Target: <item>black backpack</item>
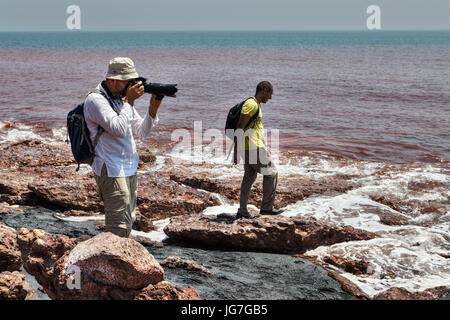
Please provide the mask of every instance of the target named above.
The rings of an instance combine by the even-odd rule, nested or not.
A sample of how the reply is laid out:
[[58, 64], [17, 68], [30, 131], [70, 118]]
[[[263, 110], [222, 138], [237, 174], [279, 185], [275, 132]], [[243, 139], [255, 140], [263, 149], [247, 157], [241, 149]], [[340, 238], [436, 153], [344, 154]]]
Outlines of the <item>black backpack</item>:
[[[240, 118], [241, 110], [242, 112], [242, 107], [247, 100], [253, 98], [249, 98], [237, 104], [229, 110], [226, 122], [225, 129], [226, 136], [233, 140], [234, 140], [234, 132], [237, 128], [238, 123]], [[245, 131], [251, 124], [256, 119], [260, 112], [260, 109], [257, 110], [259, 111], [254, 114], [250, 119], [244, 130]], [[258, 106], [260, 108], [259, 103]]]
[[[72, 153], [79, 166], [75, 169], [79, 172], [80, 164], [84, 163], [88, 164], [92, 164], [95, 153], [94, 151], [101, 134], [106, 130], [99, 126], [99, 127], [93, 143], [92, 143], [89, 130], [85, 121], [84, 114], [84, 102], [82, 102], [69, 112], [67, 116], [67, 130], [68, 138], [65, 143], [69, 143], [69, 137], [71, 146]], [[107, 96], [102, 92], [97, 89], [96, 90], [89, 92], [88, 95], [92, 93], [99, 93], [105, 97], [111, 105], [111, 103]], [[117, 112], [117, 111], [113, 108]]]

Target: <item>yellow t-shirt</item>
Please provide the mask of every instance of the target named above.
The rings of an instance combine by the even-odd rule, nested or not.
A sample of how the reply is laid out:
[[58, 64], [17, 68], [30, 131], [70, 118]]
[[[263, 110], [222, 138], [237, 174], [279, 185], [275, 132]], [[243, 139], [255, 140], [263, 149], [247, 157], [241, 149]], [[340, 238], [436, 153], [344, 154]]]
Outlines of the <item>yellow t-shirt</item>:
[[262, 110], [259, 106], [257, 102], [254, 98], [251, 98], [246, 101], [242, 107], [241, 114], [247, 114], [252, 118], [255, 114], [255, 113], [259, 112], [259, 114], [256, 118], [247, 128], [245, 132], [246, 133], [245, 144], [245, 150], [252, 150], [260, 148], [265, 147], [264, 142], [264, 129], [262, 121]]

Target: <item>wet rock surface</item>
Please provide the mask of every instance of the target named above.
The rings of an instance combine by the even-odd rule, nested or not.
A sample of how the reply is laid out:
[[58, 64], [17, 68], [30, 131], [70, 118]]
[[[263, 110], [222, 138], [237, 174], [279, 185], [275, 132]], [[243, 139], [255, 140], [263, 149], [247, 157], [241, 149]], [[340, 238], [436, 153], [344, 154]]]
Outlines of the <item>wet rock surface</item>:
[[336, 226], [321, 222], [313, 218], [273, 216], [260, 216], [254, 219], [238, 219], [224, 215], [187, 215], [171, 218], [171, 222], [164, 229], [171, 243], [193, 243], [208, 246], [231, 248], [242, 250], [260, 251], [284, 253], [298, 253], [324, 245], [328, 245], [340, 242], [371, 239], [377, 237], [376, 234], [346, 226]]
[[[187, 290], [189, 286], [194, 287], [201, 299], [353, 299], [352, 295], [342, 290], [341, 284], [328, 275], [327, 271], [320, 267], [314, 265], [305, 259], [278, 254], [257, 252], [242, 252], [231, 250], [201, 248], [166, 244], [165, 246], [147, 246], [146, 248], [155, 258], [160, 263], [170, 256], [178, 256], [184, 260], [192, 260], [211, 271], [211, 276], [200, 272], [194, 272], [179, 268], [165, 268], [164, 272], [166, 281]], [[29, 207], [24, 209], [24, 213], [0, 216], [0, 220], [17, 229], [24, 226], [29, 229], [42, 228], [51, 233], [62, 233], [71, 238], [78, 238], [83, 235], [94, 236], [100, 233], [95, 227], [99, 224], [94, 221], [80, 223], [76, 222], [64, 221], [54, 218], [54, 212], [44, 208], [37, 210]], [[54, 260], [47, 260], [50, 266], [56, 265]], [[59, 258], [57, 253], [53, 258]], [[44, 271], [38, 268], [38, 272]], [[139, 293], [132, 298], [138, 297]]]
[[26, 280], [24, 275], [17, 271], [11, 272], [5, 271], [0, 273], [0, 300], [25, 300], [29, 299], [34, 295], [34, 291], [31, 287]]

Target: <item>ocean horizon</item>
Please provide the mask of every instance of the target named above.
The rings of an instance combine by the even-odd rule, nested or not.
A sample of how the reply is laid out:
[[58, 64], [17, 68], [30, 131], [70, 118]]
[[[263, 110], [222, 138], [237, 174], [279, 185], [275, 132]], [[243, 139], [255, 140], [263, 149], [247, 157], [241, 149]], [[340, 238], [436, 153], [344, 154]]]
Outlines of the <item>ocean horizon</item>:
[[67, 30], [65, 31], [0, 31], [0, 48], [46, 48], [51, 49], [64, 48], [75, 49], [79, 48], [94, 49], [145, 48], [248, 48], [271, 47], [316, 47], [353, 46], [450, 46], [450, 30], [400, 31], [394, 30], [328, 31], [324, 30], [314, 31], [295, 31], [289, 30], [275, 31], [271, 30], [259, 31], [228, 31], [224, 30], [210, 31], [138, 31], [101, 31]]

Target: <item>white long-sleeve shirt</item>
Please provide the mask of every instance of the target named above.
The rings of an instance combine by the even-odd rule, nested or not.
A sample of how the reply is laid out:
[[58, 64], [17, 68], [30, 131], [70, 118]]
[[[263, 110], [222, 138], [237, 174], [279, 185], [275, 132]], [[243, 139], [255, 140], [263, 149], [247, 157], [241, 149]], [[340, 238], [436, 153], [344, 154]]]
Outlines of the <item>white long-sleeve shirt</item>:
[[[106, 164], [108, 175], [110, 177], [127, 177], [136, 174], [139, 158], [136, 149], [133, 133], [142, 138], [147, 137], [159, 121], [158, 116], [154, 120], [147, 111], [144, 119], [139, 115], [135, 108], [119, 99], [115, 99], [111, 98], [112, 105], [119, 113], [119, 115], [114, 111], [106, 98], [102, 95], [98, 93], [91, 93], [86, 98], [84, 105], [84, 115], [87, 126], [90, 132], [90, 136], [93, 143], [99, 126], [106, 130], [101, 134], [95, 149], [95, 156], [91, 166], [96, 175], [101, 176], [102, 164]], [[99, 84], [96, 88], [109, 97], [105, 89]]]

